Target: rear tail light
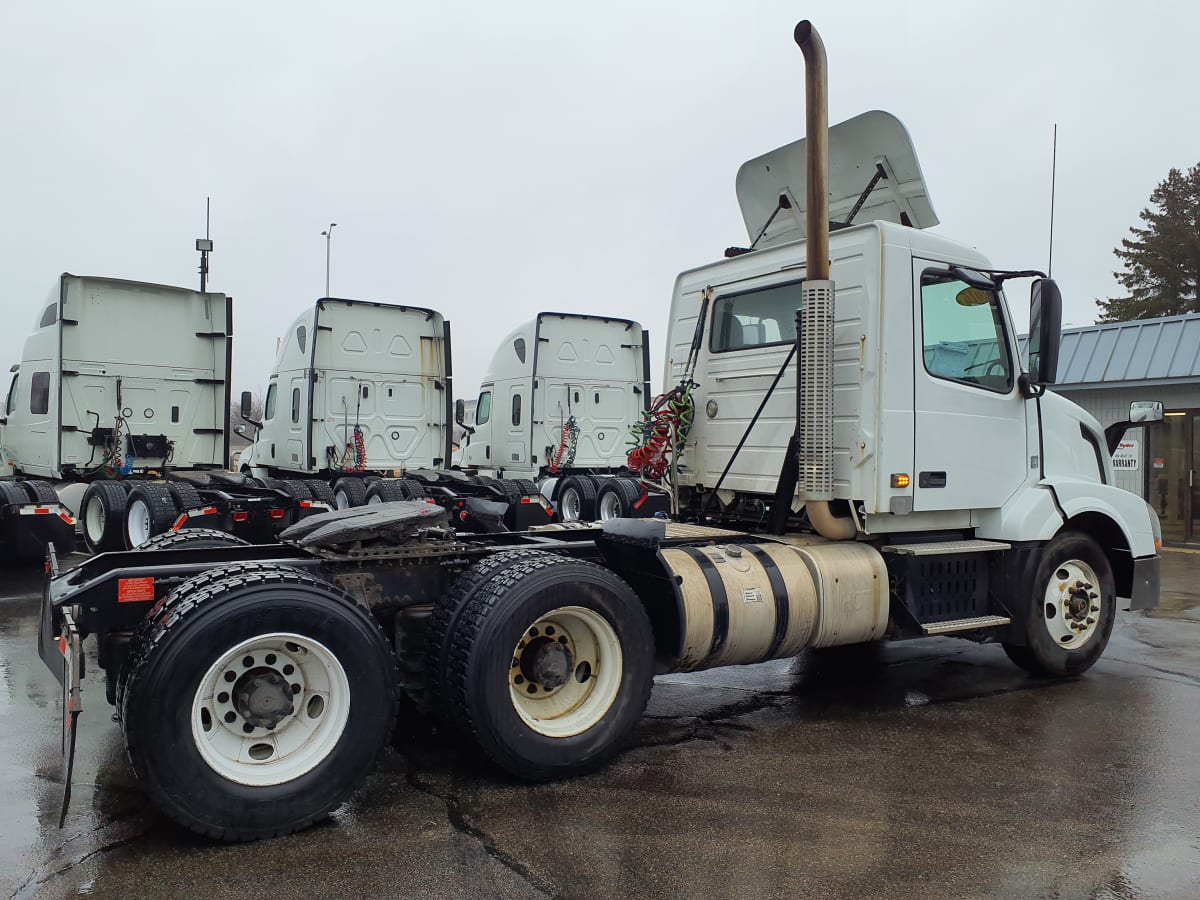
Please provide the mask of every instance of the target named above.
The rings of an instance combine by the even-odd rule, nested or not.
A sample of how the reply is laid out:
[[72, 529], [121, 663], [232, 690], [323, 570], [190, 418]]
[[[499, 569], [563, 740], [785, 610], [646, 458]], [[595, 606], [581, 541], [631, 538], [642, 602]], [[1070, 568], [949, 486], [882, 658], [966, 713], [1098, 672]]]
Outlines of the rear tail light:
[[249, 512], [245, 511], [234, 511], [232, 514], [232, 521], [235, 523], [242, 523], [249, 520]]
[[283, 519], [286, 515], [286, 510], [279, 508], [271, 508], [269, 511], [269, 515], [271, 519]]

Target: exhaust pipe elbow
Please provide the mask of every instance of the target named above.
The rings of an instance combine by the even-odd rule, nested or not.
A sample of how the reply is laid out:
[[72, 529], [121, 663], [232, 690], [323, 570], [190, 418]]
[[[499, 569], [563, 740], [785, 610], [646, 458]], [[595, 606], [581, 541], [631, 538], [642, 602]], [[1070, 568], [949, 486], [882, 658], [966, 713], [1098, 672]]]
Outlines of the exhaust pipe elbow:
[[854, 539], [857, 534], [857, 528], [852, 518], [835, 516], [831, 511], [829, 501], [807, 501], [805, 507], [810, 522], [819, 534], [827, 539], [836, 541]]

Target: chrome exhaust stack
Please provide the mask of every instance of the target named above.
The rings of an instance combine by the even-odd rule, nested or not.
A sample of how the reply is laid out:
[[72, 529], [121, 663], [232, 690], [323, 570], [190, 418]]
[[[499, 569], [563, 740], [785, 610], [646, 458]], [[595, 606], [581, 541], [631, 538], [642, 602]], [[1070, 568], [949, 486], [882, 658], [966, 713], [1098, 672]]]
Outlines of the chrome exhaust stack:
[[833, 362], [835, 311], [835, 286], [830, 277], [829, 242], [829, 135], [826, 52], [819, 34], [807, 19], [796, 25], [794, 37], [805, 58], [807, 206], [806, 213], [806, 276], [802, 288], [803, 315], [800, 319], [796, 433], [799, 456], [799, 485], [810, 521], [819, 534], [831, 540], [853, 539], [858, 532], [853, 519], [835, 516], [829, 507], [833, 497]]

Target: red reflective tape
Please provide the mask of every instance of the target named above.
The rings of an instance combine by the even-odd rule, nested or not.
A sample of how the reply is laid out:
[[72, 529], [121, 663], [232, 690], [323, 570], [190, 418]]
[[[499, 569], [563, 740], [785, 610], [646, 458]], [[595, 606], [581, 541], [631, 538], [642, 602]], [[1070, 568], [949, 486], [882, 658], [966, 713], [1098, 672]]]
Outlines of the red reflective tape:
[[68, 525], [74, 525], [75, 521], [74, 517], [65, 511], [60, 511], [58, 514], [60, 518]]
[[181, 530], [189, 517], [186, 512], [178, 517], [171, 527], [172, 532]]
[[67, 647], [67, 641], [65, 636], [60, 637], [59, 644], [59, 649], [61, 654], [65, 656]]
[[37, 507], [34, 511], [34, 515], [43, 515], [50, 514], [51, 510], [46, 507]]
[[533, 502], [531, 498], [526, 496], [521, 497], [519, 502], [523, 504], [528, 504]]
[[218, 509], [214, 506], [206, 507], [201, 510], [203, 515], [213, 515], [218, 513]]
[[301, 508], [310, 508], [312, 505], [311, 501], [305, 500], [300, 500], [299, 504]]
[[138, 578], [123, 578], [118, 580], [118, 603], [133, 602], [144, 602], [154, 600], [154, 577], [140, 577]]

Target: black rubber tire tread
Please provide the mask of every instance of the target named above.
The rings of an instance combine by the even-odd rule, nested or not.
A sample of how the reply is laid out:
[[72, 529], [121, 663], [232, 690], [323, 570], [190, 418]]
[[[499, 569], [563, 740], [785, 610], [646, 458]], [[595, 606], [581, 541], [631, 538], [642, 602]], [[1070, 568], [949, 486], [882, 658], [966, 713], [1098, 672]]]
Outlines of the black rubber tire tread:
[[368, 503], [372, 497], [379, 497], [381, 502], [394, 502], [408, 499], [405, 489], [400, 483], [402, 479], [378, 479], [369, 485], [366, 492], [366, 499]]
[[290, 497], [296, 501], [314, 499], [309, 481], [301, 479], [282, 479], [277, 481], [275, 486], [282, 490]]
[[[619, 750], [645, 711], [653, 683], [654, 653], [653, 631], [644, 607], [632, 589], [610, 570], [592, 563], [544, 552], [506, 561], [486, 582], [473, 591], [452, 632], [446, 682], [449, 704], [462, 719], [464, 730], [493, 762], [514, 776], [533, 782], [582, 774], [600, 767]], [[488, 702], [489, 679], [477, 670], [502, 656], [507, 670], [508, 648], [500, 655], [501, 630], [518, 625], [524, 616], [514, 616], [511, 605], [522, 603], [545, 606], [544, 593], [556, 594], [560, 577], [570, 583], [571, 605], [582, 605], [588, 588], [605, 587], [611, 594], [611, 605], [626, 621], [616, 622], [605, 616], [623, 638], [622, 686], [603, 720], [580, 734], [564, 738], [546, 738], [523, 725], [512, 706], [505, 677], [500, 698]], [[505, 728], [487, 718], [494, 714], [512, 717]], [[514, 631], [513, 648], [523, 631]], [[538, 585], [549, 574], [552, 583]], [[516, 601], [503, 602], [516, 592]]]
[[[123, 483], [111, 481], [96, 481], [88, 486], [81, 501], [79, 518], [83, 524], [82, 529], [86, 545], [91, 552], [96, 553], [124, 549], [124, 521], [128, 495]], [[86, 525], [86, 515], [88, 506], [93, 497], [97, 498], [105, 512], [106, 518], [104, 530], [97, 540], [93, 542]]]
[[504, 491], [500, 479], [491, 476], [481, 475], [477, 476], [477, 483], [488, 488], [494, 488], [497, 494], [503, 495]]
[[[346, 593], [317, 577], [283, 566], [250, 562], [207, 572], [184, 583], [157, 605], [139, 629], [122, 674], [118, 695], [118, 708], [127, 754], [141, 785], [162, 812], [182, 826], [203, 836], [228, 841], [246, 841], [281, 836], [305, 829], [340, 807], [361, 784], [391, 740], [400, 700], [398, 672], [388, 639], [373, 616]], [[181, 688], [186, 700], [192, 679], [178, 677], [178, 669], [186, 676], [189, 664], [202, 674], [208, 663], [196, 661], [192, 638], [214, 640], [204, 633], [205, 619], [220, 615], [223, 607], [239, 603], [232, 620], [208, 628], [222, 633], [238, 629], [237, 615], [245, 616], [254, 606], [252, 592], [284, 586], [295, 609], [286, 609], [288, 628], [302, 616], [315, 617], [317, 605], [329, 605], [320, 618], [328, 623], [337, 617], [333, 604], [342, 604], [376, 646], [377, 658], [387, 670], [368, 674], [381, 676], [387, 707], [382, 716], [370, 716], [371, 704], [351, 701], [351, 718], [338, 744], [326, 759], [297, 779], [267, 788], [248, 788], [223, 780], [197, 756], [176, 769], [190, 767], [195, 771], [175, 773], [188, 787], [183, 791], [159, 778], [152, 757], [178, 753], [187, 747], [187, 738], [164, 740], [164, 736], [182, 729], [170, 716], [190, 715], [188, 704], [169, 706], [166, 695]], [[236, 805], [236, 815], [258, 820], [237, 823], [206, 821], [198, 809], [201, 797], [227, 812]], [[271, 606], [261, 602], [249, 630], [272, 627], [256, 621], [270, 615]], [[365, 647], [340, 656], [344, 665], [371, 658]], [[353, 729], [366, 716], [365, 728], [379, 731], [368, 744]], [[216, 789], [197, 792], [194, 777], [216, 779]], [[289, 805], [301, 807], [288, 818], [280, 818], [280, 809]], [[364, 685], [363, 678], [346, 673], [353, 686]], [[304, 609], [300, 595], [308, 595], [309, 609]], [[334, 644], [327, 635], [321, 635], [322, 644]], [[166, 710], [153, 709], [157, 700]], [[217, 797], [224, 788], [229, 797]]]
[[168, 531], [178, 517], [179, 511], [175, 503], [172, 493], [164, 482], [139, 482], [129, 493], [127, 500], [126, 514], [122, 531], [125, 547], [129, 549], [135, 549], [128, 532], [128, 509], [135, 501], [140, 500], [145, 504], [150, 514], [150, 537]]
[[311, 494], [311, 499], [327, 503], [332, 507], [336, 509], [336, 499], [332, 487], [326, 482], [314, 479], [306, 483]]
[[596, 516], [600, 515], [601, 502], [604, 495], [613, 494], [617, 497], [620, 511], [620, 517], [625, 518], [637, 517], [638, 513], [633, 507], [640, 496], [640, 491], [629, 480], [617, 477], [602, 480], [597, 494], [596, 505]]
[[362, 478], [346, 476], [337, 480], [334, 484], [333, 489], [335, 497], [335, 509], [336, 507], [336, 494], [340, 492], [345, 494], [350, 508], [362, 506], [366, 501], [368, 485]]
[[191, 483], [184, 481], [167, 481], [166, 484], [174, 500], [179, 513], [201, 508], [204, 504], [198, 491]]
[[408, 478], [400, 480], [408, 495], [408, 499], [412, 499], [417, 500], [426, 499], [428, 495], [423, 484], [415, 479]]
[[477, 590], [513, 561], [539, 555], [545, 555], [544, 551], [528, 548], [500, 552], [485, 558], [458, 576], [434, 605], [426, 631], [426, 653], [427, 689], [431, 713], [444, 723], [461, 729], [466, 723], [456, 714], [457, 709], [447, 703], [446, 675], [451, 645], [450, 637], [457, 627], [460, 615]]
[[[1029, 605], [1024, 644], [1003, 644], [1006, 653], [1015, 664], [1036, 675], [1052, 677], [1073, 677], [1087, 671], [1102, 655], [1110, 637], [1116, 619], [1117, 599], [1111, 566], [1101, 547], [1089, 536], [1080, 532], [1067, 530], [1056, 535], [1046, 547], [1037, 568], [1032, 587], [1032, 594], [1026, 601]], [[1053, 572], [1067, 559], [1079, 559], [1091, 566], [1100, 582], [1101, 606], [1099, 627], [1085, 646], [1072, 652], [1054, 644], [1044, 624], [1043, 599], [1046, 586]]]
[[23, 505], [30, 502], [27, 493], [18, 482], [3, 479], [0, 483], [0, 504], [9, 505]]
[[505, 500], [510, 504], [515, 504], [524, 496], [524, 492], [518, 481], [510, 479], [501, 479], [499, 485], [504, 494]]
[[42, 504], [59, 503], [59, 498], [53, 487], [47, 482], [40, 480], [25, 481], [20, 483], [23, 487], [30, 500], [36, 503]]
[[515, 479], [516, 483], [521, 490], [523, 496], [532, 496], [538, 494], [538, 488], [534, 481], [527, 479]]
[[215, 529], [205, 528], [187, 528], [177, 531], [169, 531], [155, 535], [137, 549], [148, 551], [180, 548], [185, 547], [197, 549], [216, 548], [227, 546], [248, 546], [249, 542], [235, 535]]
[[[574, 488], [580, 498], [580, 521], [593, 521], [596, 514], [596, 501], [598, 491], [594, 480], [587, 476], [567, 476], [558, 487], [558, 498], [570, 487]], [[565, 521], [559, 516], [560, 521]]]

